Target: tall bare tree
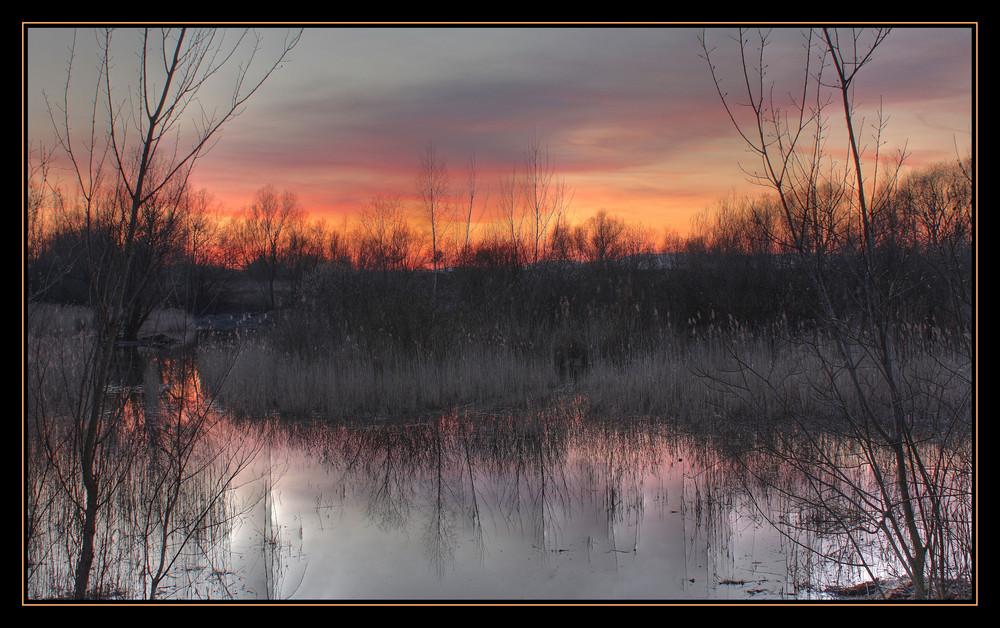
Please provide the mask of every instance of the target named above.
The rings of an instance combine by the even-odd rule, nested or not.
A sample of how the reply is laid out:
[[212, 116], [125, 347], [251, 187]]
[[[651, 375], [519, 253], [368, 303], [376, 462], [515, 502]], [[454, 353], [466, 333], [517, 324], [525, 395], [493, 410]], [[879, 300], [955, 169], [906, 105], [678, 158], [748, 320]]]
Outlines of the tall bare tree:
[[543, 146], [539, 137], [533, 133], [529, 138], [523, 154], [524, 171], [522, 177], [523, 208], [529, 224], [531, 253], [531, 259], [533, 263], [544, 259], [546, 252], [547, 237], [551, 227], [558, 224], [570, 201], [568, 186], [556, 177], [554, 164], [548, 150]]
[[[724, 108], [757, 163], [745, 170], [751, 178], [776, 193], [778, 218], [770, 234], [781, 249], [792, 253], [815, 298], [816, 334], [795, 339], [813, 354], [817, 368], [814, 394], [824, 395], [845, 425], [852, 455], [829, 455], [821, 431], [829, 427], [795, 411], [795, 405], [774, 374], [736, 356], [739, 372], [730, 389], [754, 397], [747, 382], [758, 379], [775, 394], [777, 405], [804, 437], [804, 445], [787, 459], [808, 479], [790, 495], [816, 511], [852, 545], [864, 565], [865, 533], [877, 533], [912, 582], [916, 598], [941, 595], [952, 564], [951, 539], [968, 521], [954, 515], [969, 497], [961, 448], [971, 434], [970, 395], [970, 363], [946, 364], [942, 347], [930, 347], [932, 368], [946, 370], [951, 385], [939, 390], [918, 366], [908, 328], [900, 316], [914, 287], [906, 282], [906, 253], [885, 245], [894, 239], [887, 217], [896, 187], [899, 161], [888, 173], [880, 172], [883, 122], [880, 116], [872, 127], [874, 152], [866, 154], [854, 94], [862, 70], [872, 63], [889, 34], [887, 29], [820, 29], [805, 31], [802, 76], [788, 101], [777, 100], [782, 91], [766, 75], [767, 51], [774, 34], [768, 30], [740, 30], [736, 36], [738, 96], [727, 93], [715, 50], [702, 38], [702, 48]], [[826, 144], [838, 137], [844, 144], [848, 160], [843, 170], [831, 167]]]
[[[95, 30], [98, 46], [96, 83], [88, 89], [93, 95], [89, 127], [81, 128], [72, 122], [70, 102], [76, 45], [70, 49], [62, 104], [49, 104], [50, 116], [59, 145], [69, 160], [88, 225], [97, 222], [100, 201], [110, 190], [121, 205], [116, 247], [88, 250], [92, 278], [91, 303], [95, 317], [95, 334], [87, 370], [85, 399], [77, 411], [75, 428], [79, 451], [78, 478], [86, 494], [78, 509], [83, 525], [74, 585], [76, 598], [87, 597], [101, 504], [109, 498], [110, 481], [99, 474], [106, 440], [114, 429], [108, 404], [113, 402], [105, 394], [114, 369], [116, 341], [128, 324], [128, 319], [143, 291], [141, 259], [147, 254], [141, 235], [147, 211], [155, 216], [174, 190], [183, 189], [193, 167], [218, 138], [224, 126], [240, 114], [246, 104], [287, 57], [299, 40], [300, 32], [288, 35], [276, 59], [261, 66], [256, 62], [262, 38], [251, 30], [147, 28]], [[230, 72], [231, 90], [228, 100], [213, 108], [204, 108], [203, 97]]]
[[445, 155], [438, 152], [432, 142], [428, 142], [420, 156], [420, 165], [415, 184], [421, 203], [421, 210], [429, 234], [431, 246], [431, 265], [434, 272], [433, 287], [435, 296], [437, 289], [437, 271], [443, 257], [441, 246], [449, 229], [453, 226], [455, 215], [455, 207], [451, 198], [450, 179]]
[[[464, 207], [461, 218], [464, 223], [464, 233], [459, 234], [460, 243], [458, 245], [462, 258], [467, 259], [470, 248], [470, 240], [476, 225], [482, 217], [484, 210], [480, 210], [479, 214], [474, 218], [477, 197], [481, 188], [481, 166], [474, 154], [470, 157], [467, 175], [467, 186], [466, 190], [468, 202]], [[487, 203], [483, 203], [481, 207], [485, 207]]]
[[523, 236], [524, 220], [523, 205], [517, 181], [517, 169], [516, 166], [510, 175], [501, 175], [499, 182], [498, 200], [496, 206], [496, 220], [499, 240], [505, 244], [505, 248], [510, 252], [510, 261], [515, 264], [522, 264], [525, 260]]

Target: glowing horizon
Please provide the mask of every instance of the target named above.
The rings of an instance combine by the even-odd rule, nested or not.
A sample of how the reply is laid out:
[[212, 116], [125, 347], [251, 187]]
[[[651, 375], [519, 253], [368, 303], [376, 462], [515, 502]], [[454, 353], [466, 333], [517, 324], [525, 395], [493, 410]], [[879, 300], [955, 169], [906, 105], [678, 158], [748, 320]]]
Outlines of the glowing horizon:
[[[228, 214], [243, 209], [263, 184], [293, 191], [308, 214], [335, 225], [355, 218], [363, 205], [379, 192], [411, 198], [421, 150], [430, 141], [446, 156], [454, 193], [464, 194], [467, 163], [473, 154], [481, 167], [479, 199], [496, 199], [499, 178], [521, 167], [522, 152], [530, 136], [537, 135], [552, 159], [555, 175], [572, 189], [571, 217], [580, 222], [600, 209], [661, 232], [668, 227], [687, 234], [693, 215], [729, 194], [755, 194], [764, 191], [749, 184], [739, 166], [750, 158], [721, 105], [698, 42], [701, 28], [528, 27], [436, 28], [308, 27], [290, 59], [250, 101], [244, 113], [224, 128], [215, 147], [199, 161], [191, 182], [195, 189], [206, 189]], [[896, 28], [861, 76], [856, 96], [868, 124], [880, 102], [890, 117], [884, 153], [907, 147], [912, 168], [963, 157], [973, 145], [975, 31], [968, 27]], [[41, 92], [62, 94], [70, 29], [30, 27], [26, 32], [25, 116], [26, 141], [54, 143]], [[798, 34], [780, 29], [771, 52], [775, 80], [798, 76], [800, 58]], [[93, 37], [79, 37], [74, 82], [87, 95], [87, 64], [91, 64]], [[721, 54], [733, 46], [730, 27], [710, 27], [708, 35]], [[283, 41], [284, 29], [263, 29], [262, 59]], [[221, 94], [205, 93], [206, 104]]]

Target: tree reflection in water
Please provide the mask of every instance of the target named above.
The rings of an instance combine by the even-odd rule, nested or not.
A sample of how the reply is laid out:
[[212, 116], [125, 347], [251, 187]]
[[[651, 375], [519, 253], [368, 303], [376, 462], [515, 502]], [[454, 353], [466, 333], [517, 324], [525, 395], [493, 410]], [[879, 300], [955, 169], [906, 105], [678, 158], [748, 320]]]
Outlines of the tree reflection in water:
[[[285, 479], [286, 516], [303, 518], [311, 502], [341, 515], [335, 524], [325, 524], [303, 551], [311, 563], [308, 575], [292, 593], [305, 598], [631, 598], [664, 599], [809, 596], [820, 586], [894, 574], [875, 533], [847, 544], [824, 527], [806, 525], [808, 514], [789, 489], [802, 479], [793, 466], [767, 459], [751, 474], [740, 460], [723, 455], [710, 439], [682, 432], [663, 422], [639, 420], [598, 420], [587, 417], [584, 399], [569, 399], [543, 411], [489, 415], [453, 413], [352, 425], [300, 424], [284, 433], [285, 458], [298, 460], [298, 470]], [[756, 482], [755, 477], [766, 465], [770, 483]]]
[[[821, 586], [893, 575], [893, 562], [873, 535], [859, 531], [848, 543], [815, 520], [793, 490], [802, 477], [794, 464], [766, 457], [728, 456], [709, 438], [661, 421], [633, 419], [599, 420], [588, 415], [584, 397], [568, 398], [546, 409], [483, 415], [456, 411], [403, 419], [344, 422], [235, 420], [212, 408], [187, 362], [153, 361], [143, 388], [162, 382], [170, 392], [162, 402], [135, 406], [131, 411], [146, 431], [145, 471], [134, 473], [111, 523], [113, 543], [103, 549], [120, 571], [117, 581], [127, 597], [146, 597], [155, 571], [150, 548], [169, 548], [177, 558], [159, 582], [159, 595], [182, 598], [357, 599], [736, 599], [810, 596]], [[163, 515], [166, 498], [154, 484], [177, 455], [160, 456], [166, 442], [190, 428], [177, 404], [191, 409], [202, 425], [185, 470], [171, 485], [177, 495], [171, 527]]]
[[[249, 479], [247, 472], [267, 438], [270, 422], [258, 421], [237, 426], [213, 401], [200, 382], [193, 354], [185, 351], [152, 351], [132, 346], [120, 350], [112, 384], [107, 387], [108, 427], [98, 446], [103, 449], [101, 472], [104, 483], [92, 581], [94, 594], [102, 598], [146, 599], [230, 596], [226, 576], [232, 572], [225, 540], [255, 502], [245, 490], [237, 497], [235, 478]], [[74, 424], [69, 418], [44, 411], [34, 413], [28, 438], [38, 439], [37, 449], [46, 455], [32, 456], [28, 478], [39, 478], [31, 497], [47, 503], [43, 516], [36, 519], [27, 542], [26, 592], [29, 599], [61, 597], [69, 590], [74, 550], [81, 524], [78, 515], [79, 491], [66, 472], [74, 466]], [[28, 512], [39, 512], [29, 504]]]

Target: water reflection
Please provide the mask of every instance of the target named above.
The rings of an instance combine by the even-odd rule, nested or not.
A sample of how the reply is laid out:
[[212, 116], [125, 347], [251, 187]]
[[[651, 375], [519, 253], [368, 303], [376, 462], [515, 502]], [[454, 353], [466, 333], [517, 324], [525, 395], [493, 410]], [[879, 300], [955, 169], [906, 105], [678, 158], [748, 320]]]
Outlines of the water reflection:
[[[347, 424], [234, 420], [214, 404], [189, 355], [162, 353], [132, 357], [142, 372], [122, 379], [128, 410], [122, 429], [144, 445], [133, 453], [116, 500], [110, 503], [102, 548], [107, 579], [120, 596], [223, 599], [587, 599], [706, 600], [808, 597], [822, 584], [858, 582], [883, 573], [875, 537], [859, 530], [848, 547], [816, 525], [796, 525], [810, 514], [782, 488], [798, 481], [794, 463], [726, 455], [706, 436], [681, 432], [668, 423], [640, 420], [597, 421], [587, 416], [583, 398], [570, 398], [543, 410], [483, 416], [464, 412]], [[41, 569], [28, 587], [43, 597], [60, 575]], [[859, 568], [854, 552], [862, 543], [872, 572]], [[46, 558], [53, 566], [66, 556]]]
[[[104, 393], [104, 424], [97, 447], [96, 474], [100, 477], [99, 516], [95, 544], [96, 560], [91, 574], [92, 596], [106, 598], [228, 597], [225, 575], [232, 572], [228, 549], [219, 542], [246, 514], [256, 500], [238, 488], [237, 477], [250, 482], [248, 472], [266, 438], [267, 422], [237, 426], [203, 389], [193, 355], [184, 351], [154, 351], [128, 346], [120, 351], [113, 376]], [[37, 416], [29, 437], [39, 439], [29, 475], [36, 484], [27, 510], [36, 514], [27, 544], [26, 592], [30, 600], [65, 596], [72, 588], [73, 569], [81, 536], [80, 506], [82, 490], [75, 475], [78, 464], [78, 424], [69, 416]]]
[[[575, 401], [569, 400], [554, 411], [502, 416], [448, 415], [410, 422], [359, 426], [300, 425], [280, 432], [271, 454], [290, 464], [271, 490], [281, 535], [298, 540], [287, 545], [287, 564], [295, 563], [296, 571], [283, 574], [287, 587], [269, 593], [292, 599], [715, 599], [796, 596], [813, 575], [790, 562], [796, 550], [756, 513], [743, 481], [706, 442], [651, 422], [597, 422], [586, 419]], [[254, 540], [248, 537], [241, 544], [249, 549]]]

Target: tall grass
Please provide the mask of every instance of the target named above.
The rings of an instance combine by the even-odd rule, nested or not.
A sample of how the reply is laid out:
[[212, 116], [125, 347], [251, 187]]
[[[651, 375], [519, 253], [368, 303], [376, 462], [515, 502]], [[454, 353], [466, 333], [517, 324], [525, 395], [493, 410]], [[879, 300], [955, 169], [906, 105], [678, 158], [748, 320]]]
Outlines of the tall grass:
[[[742, 397], [730, 393], [705, 374], [723, 371], [734, 361], [733, 334], [716, 330], [686, 338], [646, 339], [624, 352], [603, 356], [598, 349], [604, 333], [595, 327], [582, 333], [593, 357], [577, 380], [561, 379], [547, 342], [528, 349], [474, 342], [452, 349], [446, 358], [384, 346], [377, 352], [343, 344], [332, 350], [303, 355], [276, 347], [268, 336], [255, 338], [237, 347], [226, 344], [207, 345], [200, 348], [200, 364], [204, 378], [210, 382], [228, 373], [219, 398], [235, 411], [251, 415], [277, 414], [295, 417], [341, 418], [402, 415], [462, 408], [485, 412], [543, 406], [568, 393], [585, 398], [591, 412], [612, 416], [658, 417], [698, 421], [750, 412]], [[805, 404], [810, 381], [804, 374], [806, 356], [803, 351], [774, 350], [772, 339], [745, 335], [739, 339], [740, 358], [787, 374], [785, 385], [798, 403]], [[233, 362], [232, 372], [223, 371]]]
[[381, 355], [343, 351], [312, 358], [273, 350], [258, 339], [237, 348], [215, 346], [201, 349], [200, 362], [205, 378], [210, 382], [215, 381], [218, 366], [224, 368], [236, 351], [232, 373], [220, 390], [220, 398], [235, 411], [251, 415], [278, 413], [283, 415], [337, 418], [377, 415], [411, 414], [471, 405], [483, 410], [519, 407], [549, 398], [557, 389], [557, 380], [550, 361], [540, 356], [523, 357], [512, 351], [499, 351], [483, 346], [466, 348], [446, 361], [427, 356], [394, 351]]

